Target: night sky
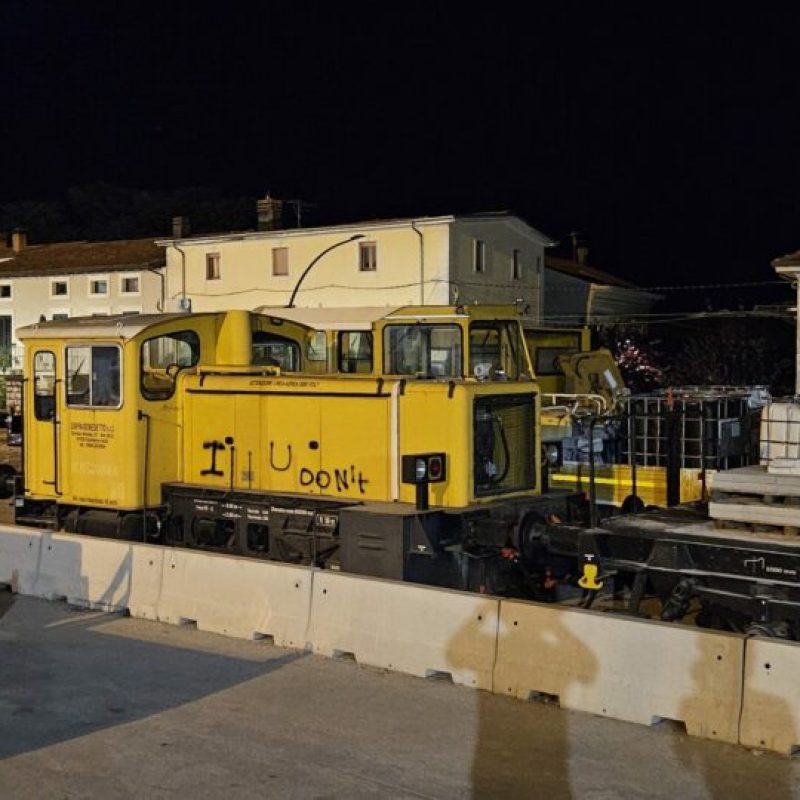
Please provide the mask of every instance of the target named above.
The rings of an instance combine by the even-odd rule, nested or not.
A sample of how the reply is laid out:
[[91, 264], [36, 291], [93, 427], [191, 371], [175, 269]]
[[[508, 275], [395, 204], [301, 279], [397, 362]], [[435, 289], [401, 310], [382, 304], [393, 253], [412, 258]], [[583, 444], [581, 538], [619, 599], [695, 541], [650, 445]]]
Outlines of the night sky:
[[[466, 12], [466, 4], [214, 3], [79, 3], [5, 0], [1, 5], [3, 101], [1, 203], [21, 199], [59, 199], [70, 186], [98, 181], [155, 190], [204, 185], [235, 194], [276, 196], [313, 202], [309, 223], [509, 209], [554, 238], [567, 241], [572, 229], [584, 233], [594, 265], [646, 287], [775, 280], [769, 260], [800, 247], [797, 181], [800, 141], [796, 31], [799, 18], [731, 9], [700, 11], [674, 4], [526, 4], [527, 14], [494, 3]], [[759, 299], [769, 287], [740, 290], [744, 302]]]

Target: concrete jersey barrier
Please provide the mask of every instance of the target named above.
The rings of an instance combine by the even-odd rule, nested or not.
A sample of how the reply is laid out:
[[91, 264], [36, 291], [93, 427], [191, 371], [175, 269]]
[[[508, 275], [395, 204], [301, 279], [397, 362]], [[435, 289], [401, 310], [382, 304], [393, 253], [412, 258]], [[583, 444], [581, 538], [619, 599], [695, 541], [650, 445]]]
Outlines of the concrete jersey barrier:
[[446, 673], [457, 683], [483, 689], [491, 689], [495, 654], [499, 599], [491, 597], [391, 581], [373, 579], [326, 571], [315, 573], [308, 639], [315, 652], [331, 657], [349, 653], [359, 663], [425, 677]]
[[744, 653], [743, 637], [672, 624], [639, 620], [610, 614], [517, 601], [501, 601], [497, 661], [494, 672], [494, 691], [525, 699], [540, 694], [557, 697], [562, 707], [649, 725], [663, 719], [682, 721], [690, 735], [737, 743]]
[[41, 539], [44, 534], [40, 531], [12, 526], [1, 526], [0, 531], [0, 582], [9, 584], [13, 591], [26, 595], [33, 595], [35, 584], [39, 569], [39, 563], [41, 555]]
[[310, 606], [312, 575], [311, 569], [246, 558], [178, 549], [165, 550], [161, 588], [157, 614], [159, 620], [175, 624], [196, 623], [198, 629], [240, 638], [271, 638], [277, 646], [305, 649]]
[[773, 750], [788, 755], [800, 748], [800, 643], [779, 640], [752, 638], [746, 642], [743, 694], [743, 705], [740, 730], [740, 743], [750, 747]]
[[31, 594], [48, 599], [64, 599], [70, 604], [113, 612], [127, 610], [132, 616], [154, 620], [160, 595], [162, 566], [164, 551], [161, 547], [122, 541], [46, 532], [41, 535], [39, 568]]

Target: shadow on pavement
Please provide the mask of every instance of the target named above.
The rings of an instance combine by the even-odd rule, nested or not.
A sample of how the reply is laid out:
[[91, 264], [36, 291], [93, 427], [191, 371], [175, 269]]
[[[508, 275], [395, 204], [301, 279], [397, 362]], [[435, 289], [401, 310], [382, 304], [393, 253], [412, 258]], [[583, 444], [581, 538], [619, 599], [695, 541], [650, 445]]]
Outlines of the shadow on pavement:
[[[701, 776], [710, 800], [725, 800], [737, 796], [740, 790], [741, 777], [720, 765], [718, 753], [710, 747], [700, 747], [682, 748], [678, 750], [680, 760], [686, 768]], [[762, 759], [753, 773], [762, 772], [764, 778], [759, 785], [758, 794], [759, 800], [782, 800], [798, 796], [800, 789], [796, 782], [794, 762], [791, 758], [770, 753], [768, 759]], [[713, 691], [713, 675], [708, 666], [717, 657], [711, 640], [700, 639], [697, 657], [692, 672], [696, 687], [694, 695], [702, 705], [702, 699]], [[790, 730], [794, 727], [791, 710], [783, 699], [759, 692], [751, 702], [769, 709], [778, 730]], [[692, 701], [687, 699], [684, 704], [690, 714]], [[750, 689], [751, 697], [755, 694]]]
[[[94, 629], [119, 617], [104, 613], [78, 614], [59, 604], [20, 598], [12, 611], [0, 620], [0, 657], [3, 667], [0, 679], [0, 759], [16, 755], [157, 714], [278, 670], [305, 655], [301, 652], [288, 652], [278, 649], [260, 650], [260, 660], [248, 660], [118, 636], [108, 636]], [[7, 609], [5, 592], [0, 592], [0, 615]]]
[[[573, 796], [570, 773], [571, 748], [570, 743], [569, 716], [555, 706], [560, 698], [565, 698], [581, 687], [594, 683], [599, 666], [593, 650], [567, 627], [563, 610], [546, 609], [546, 613], [539, 613], [534, 624], [524, 618], [504, 621], [501, 614], [498, 642], [504, 637], [513, 637], [517, 647], [530, 652], [532, 665], [528, 674], [520, 679], [523, 684], [531, 686], [530, 695], [554, 705], [547, 715], [547, 735], [543, 738], [538, 730], [510, 727], [509, 718], [517, 701], [510, 697], [502, 698], [485, 691], [477, 692], [476, 740], [472, 762], [471, 781], [474, 800], [487, 800], [504, 797], [541, 797], [550, 800], [570, 800]], [[495, 644], [494, 637], [475, 633], [474, 625], [469, 624], [449, 642], [448, 661], [453, 667], [465, 667], [476, 644], [491, 647]], [[495, 692], [513, 694], [512, 686], [495, 686]], [[525, 604], [512, 604], [508, 606], [513, 617], [515, 608], [525, 612]], [[525, 631], [520, 641], [513, 635], [513, 631]], [[537, 679], [535, 663], [542, 672]]]
[[0, 587], [0, 618], [13, 606], [15, 599], [15, 595], [8, 589]]

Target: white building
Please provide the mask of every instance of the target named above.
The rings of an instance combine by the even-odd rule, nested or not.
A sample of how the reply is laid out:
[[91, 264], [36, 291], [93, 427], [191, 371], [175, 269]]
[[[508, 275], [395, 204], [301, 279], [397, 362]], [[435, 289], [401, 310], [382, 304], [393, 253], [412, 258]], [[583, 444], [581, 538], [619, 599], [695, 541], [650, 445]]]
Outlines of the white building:
[[[542, 302], [544, 251], [556, 243], [515, 215], [500, 213], [380, 220], [317, 228], [269, 229], [277, 215], [271, 214], [260, 230], [157, 240], [166, 252], [166, 309], [190, 308], [195, 311], [284, 306], [292, 299], [295, 306], [324, 307], [400, 306], [409, 304], [498, 303], [520, 303], [528, 317], [538, 321]], [[268, 198], [259, 202], [260, 211], [268, 203], [278, 203]]]
[[155, 245], [153, 239], [143, 239], [102, 242], [73, 242], [37, 245], [29, 245], [23, 232], [15, 232], [11, 237], [10, 246], [0, 247], [0, 366], [9, 366], [9, 356], [18, 356], [15, 351], [19, 344], [14, 333], [17, 328], [46, 319], [125, 313], [152, 313], [162, 309], [164, 251]]

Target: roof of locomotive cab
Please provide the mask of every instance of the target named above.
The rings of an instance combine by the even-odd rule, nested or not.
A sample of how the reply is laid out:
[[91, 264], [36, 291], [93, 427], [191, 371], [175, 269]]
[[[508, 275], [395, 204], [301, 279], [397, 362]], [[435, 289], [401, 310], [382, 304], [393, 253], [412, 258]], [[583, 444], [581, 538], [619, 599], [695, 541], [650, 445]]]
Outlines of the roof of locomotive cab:
[[271, 306], [260, 306], [253, 310], [257, 313], [300, 323], [317, 330], [369, 330], [375, 321], [382, 319], [397, 310], [397, 306], [371, 307], [294, 307], [290, 308]]
[[213, 312], [201, 314], [182, 313], [146, 314], [122, 314], [98, 316], [76, 317], [60, 320], [42, 321], [18, 328], [16, 332], [19, 340], [32, 339], [59, 338], [72, 336], [79, 337], [109, 337], [130, 339], [152, 326], [177, 319], [202, 316], [211, 316]]
[[546, 334], [571, 334], [580, 333], [586, 330], [586, 326], [575, 325], [569, 326], [543, 325], [533, 318], [524, 316], [521, 319], [522, 325], [526, 332], [533, 331], [531, 332]]
[[[120, 338], [128, 340], [157, 325], [181, 319], [192, 320], [203, 318], [225, 316], [230, 310], [222, 311], [157, 313], [147, 314], [123, 314], [96, 316], [76, 317], [60, 320], [42, 321], [18, 328], [16, 332], [19, 340], [74, 337], [79, 338]], [[277, 314], [269, 315], [258, 312], [247, 312], [253, 315], [277, 317]]]
[[507, 305], [422, 306], [405, 306], [329, 307], [288, 307], [260, 306], [253, 310], [257, 313], [282, 318], [299, 323], [318, 330], [369, 330], [376, 321], [396, 319], [421, 321], [433, 320], [437, 318], [472, 317], [481, 319], [508, 318], [519, 318], [519, 312], [515, 306]]

